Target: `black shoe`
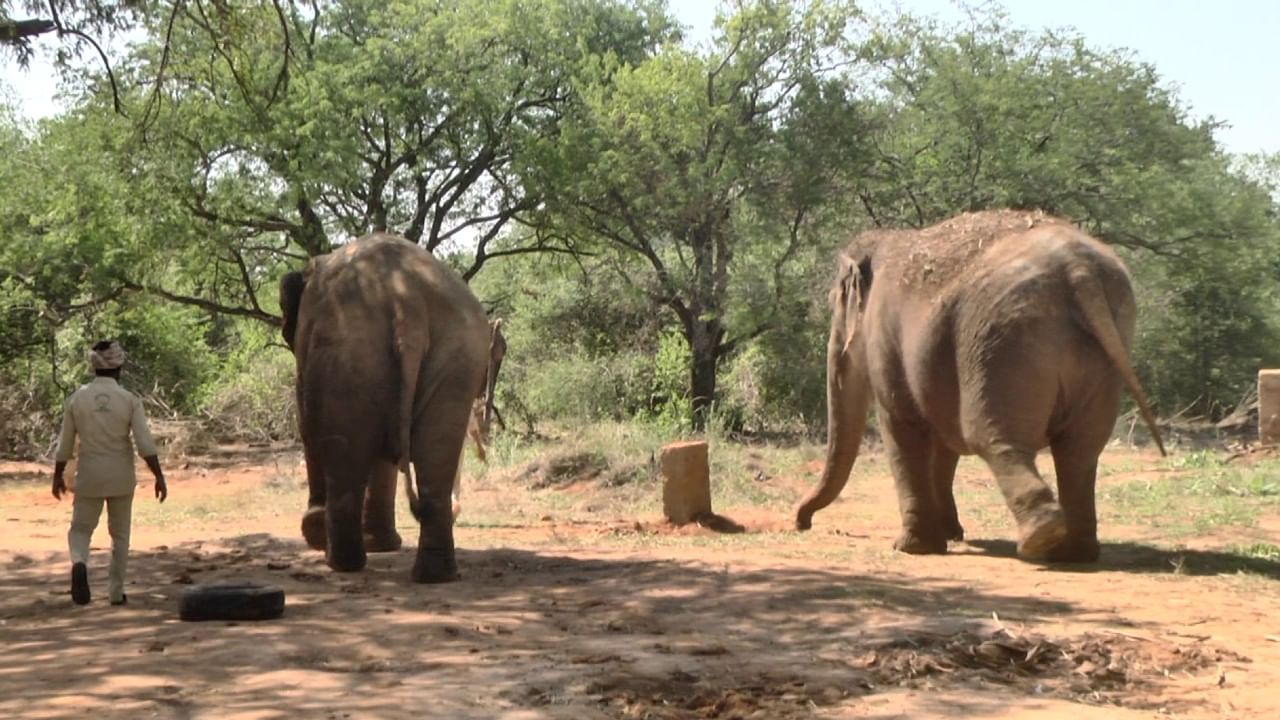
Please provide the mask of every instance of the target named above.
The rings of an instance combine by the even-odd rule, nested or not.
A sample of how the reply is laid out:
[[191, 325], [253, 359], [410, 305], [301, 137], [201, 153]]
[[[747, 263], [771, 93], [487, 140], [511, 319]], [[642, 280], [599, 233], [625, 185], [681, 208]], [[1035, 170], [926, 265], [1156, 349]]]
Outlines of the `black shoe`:
[[118, 600], [111, 600], [110, 604], [114, 606], [121, 606], [127, 604], [127, 595], [122, 594], [121, 598]]
[[78, 562], [73, 564], [71, 575], [71, 594], [74, 604], [83, 605], [90, 603], [91, 595], [87, 577], [87, 569], [84, 563]]

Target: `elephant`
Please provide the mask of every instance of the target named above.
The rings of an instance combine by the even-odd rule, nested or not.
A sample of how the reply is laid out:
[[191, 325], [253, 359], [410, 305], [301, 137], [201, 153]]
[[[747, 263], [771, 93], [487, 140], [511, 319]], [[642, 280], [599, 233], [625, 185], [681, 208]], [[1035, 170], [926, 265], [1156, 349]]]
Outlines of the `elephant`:
[[[499, 371], [506, 352], [506, 341], [501, 331], [502, 319], [494, 319], [489, 322], [489, 339], [488, 362], [482, 394], [475, 399], [468, 421], [467, 434], [471, 439], [476, 456], [482, 462], [487, 462], [487, 448], [491, 427], [491, 420], [496, 411], [494, 403], [494, 392]], [[455, 521], [461, 512], [461, 461], [453, 485], [451, 498], [452, 516]]]
[[[964, 539], [953, 493], [955, 469], [960, 455], [979, 455], [991, 469], [1017, 524], [1019, 557], [1031, 561], [1093, 562], [1100, 556], [1095, 500], [1097, 461], [1113, 431], [1123, 388], [1132, 395], [1162, 454], [1165, 450], [1149, 404], [1128, 358], [1136, 323], [1136, 302], [1127, 268], [1112, 249], [1063, 220], [1037, 211], [996, 210], [963, 214], [922, 230], [873, 230], [859, 234], [838, 254], [836, 278], [829, 296], [832, 314], [827, 350], [827, 440], [825, 466], [818, 482], [795, 509], [795, 528], [809, 530], [813, 514], [837, 498], [853, 469], [872, 403], [895, 482], [902, 527], [893, 547], [909, 554], [946, 553], [948, 541]], [[1047, 446], [1052, 450], [1060, 502], [1036, 470], [1035, 454]]]
[[[502, 329], [502, 318], [496, 318], [490, 321], [489, 360], [484, 389], [480, 399], [482, 403], [482, 410], [478, 419], [479, 443], [486, 444], [491, 430], [492, 420], [497, 413], [495, 393], [497, 378], [508, 347]], [[499, 423], [503, 422], [498, 415]]]
[[297, 408], [309, 489], [308, 508], [302, 520], [302, 534], [311, 548], [325, 551], [329, 566], [340, 572], [364, 569], [368, 552], [393, 551], [402, 546], [394, 520], [397, 473], [403, 474], [410, 507], [421, 528], [411, 579], [427, 584], [457, 579], [451, 499], [475, 398], [481, 393], [488, 365], [489, 327], [484, 309], [460, 276], [426, 250], [393, 234], [379, 232], [356, 239], [329, 254], [312, 258], [301, 272], [286, 273], [281, 279], [282, 335], [295, 356]]

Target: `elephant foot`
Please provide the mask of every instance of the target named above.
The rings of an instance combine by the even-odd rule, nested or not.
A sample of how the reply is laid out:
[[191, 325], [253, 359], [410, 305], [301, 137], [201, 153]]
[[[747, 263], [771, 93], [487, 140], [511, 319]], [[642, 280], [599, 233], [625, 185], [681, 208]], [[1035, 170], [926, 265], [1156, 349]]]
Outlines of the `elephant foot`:
[[412, 573], [412, 582], [427, 584], [437, 584], [457, 581], [460, 577], [457, 568], [455, 552], [451, 549], [447, 550], [435, 549], [419, 549]]
[[951, 541], [961, 541], [965, 538], [964, 530], [958, 520], [952, 520], [944, 523], [942, 533], [945, 539]]
[[402, 546], [402, 538], [398, 533], [393, 530], [389, 533], [366, 533], [364, 536], [364, 547], [367, 552], [374, 553], [393, 552], [399, 550]]
[[307, 509], [302, 519], [301, 530], [308, 547], [314, 550], [325, 551], [327, 547], [326, 514], [324, 506], [314, 506]]
[[1048, 558], [1052, 562], [1075, 563], [1090, 563], [1097, 562], [1100, 557], [1100, 544], [1096, 538], [1069, 538], [1064, 542], [1057, 546], [1049, 553]]
[[1020, 537], [1017, 548], [1018, 555], [1025, 560], [1048, 560], [1055, 549], [1063, 545], [1067, 537], [1067, 525], [1062, 511], [1058, 503], [1049, 503], [1036, 511], [1024, 522], [1020, 524], [1019, 533]]
[[926, 536], [917, 531], [904, 530], [893, 543], [894, 549], [904, 553], [916, 555], [933, 554], [945, 554], [947, 550], [947, 538], [939, 536]]
[[337, 572], [356, 572], [364, 569], [367, 563], [367, 558], [364, 552], [354, 553], [332, 553], [331, 551], [327, 559], [328, 564], [331, 569]]

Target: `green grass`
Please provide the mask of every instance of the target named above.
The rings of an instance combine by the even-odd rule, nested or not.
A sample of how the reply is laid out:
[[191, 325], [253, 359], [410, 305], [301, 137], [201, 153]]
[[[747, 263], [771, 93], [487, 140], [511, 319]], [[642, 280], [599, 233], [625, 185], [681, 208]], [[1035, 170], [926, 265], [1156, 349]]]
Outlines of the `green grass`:
[[1230, 554], [1237, 555], [1245, 558], [1280, 562], [1280, 545], [1262, 542], [1264, 543], [1256, 543], [1248, 546], [1234, 545], [1227, 549]]
[[224, 525], [286, 514], [301, 515], [305, 508], [307, 493], [305, 479], [300, 473], [296, 475], [273, 475], [236, 493], [212, 495], [204, 494], [199, 500], [190, 500], [184, 496], [182, 484], [170, 481], [170, 495], [164, 504], [156, 502], [148, 489], [140, 489], [135, 497], [133, 513], [135, 527], [148, 527], [166, 529], [197, 524], [219, 523]]
[[1280, 462], [1273, 461], [1238, 467], [1227, 464], [1220, 456], [1201, 451], [1167, 460], [1169, 469], [1182, 471], [1175, 475], [1168, 475], [1100, 488], [1098, 503], [1101, 521], [1143, 525], [1168, 536], [1203, 534], [1225, 527], [1252, 527], [1261, 513], [1280, 509]]
[[[556, 523], [579, 522], [598, 524], [602, 532], [565, 533], [553, 541], [634, 548], [681, 547], [708, 548], [796, 544], [798, 537], [784, 531], [741, 535], [676, 534], [629, 531], [625, 520], [658, 518], [662, 485], [657, 466], [663, 444], [677, 438], [652, 425], [640, 423], [599, 423], [550, 432], [550, 437], [533, 439], [511, 433], [498, 433], [489, 449], [489, 463], [481, 463], [468, 451], [463, 472], [463, 512], [459, 527], [465, 531], [541, 526], [547, 517]], [[1164, 471], [1125, 481], [1104, 479], [1120, 472], [1138, 472], [1149, 466], [1122, 452], [1105, 458], [1097, 500], [1101, 525], [1141, 526], [1149, 537], [1172, 542], [1229, 529], [1254, 527], [1261, 516], [1280, 513], [1280, 459], [1248, 465], [1227, 463], [1224, 455], [1200, 451], [1176, 455], [1162, 462]], [[813, 442], [789, 446], [740, 444], [715, 436], [708, 439], [715, 509], [751, 508], [786, 519], [798, 498], [816, 480], [812, 467], [824, 459], [824, 447]], [[164, 529], [192, 525], [224, 527], [271, 517], [301, 517], [306, 499], [304, 470], [291, 463], [264, 470], [261, 481], [242, 484], [238, 493], [186, 495], [181, 481], [171, 482], [171, 498], [163, 506], [153, 501], [147, 488], [140, 491], [134, 509], [136, 525]], [[1009, 536], [1013, 520], [985, 464], [975, 458], [962, 458], [956, 490], [962, 521], [971, 537]], [[600, 476], [571, 487], [555, 485], [535, 490], [521, 472], [532, 462], [578, 453], [601, 458], [606, 468]], [[885, 490], [877, 484], [892, 482], [884, 455], [872, 451], [860, 457], [843, 498], [859, 504], [875, 493], [882, 502]], [[805, 547], [805, 556], [888, 562], [893, 554], [877, 544], [841, 543], [839, 547]], [[1273, 543], [1250, 544], [1247, 537], [1223, 538], [1223, 542], [1246, 542], [1230, 552], [1249, 558], [1273, 561], [1280, 552]], [[47, 477], [0, 483], [0, 503], [18, 492], [47, 486]], [[398, 519], [403, 533], [416, 530], [401, 495]], [[1052, 463], [1040, 467], [1051, 481]]]
[[[663, 445], [675, 439], [657, 427], [640, 423], [602, 423], [558, 434], [553, 440], [529, 440], [509, 434], [499, 435], [491, 447], [487, 467], [469, 460], [464, 469], [464, 486], [498, 488], [521, 482], [519, 472], [531, 463], [552, 456], [566, 456], [579, 453], [602, 457], [608, 469], [594, 481], [596, 489], [586, 495], [554, 487], [530, 490], [526, 499], [532, 505], [521, 508], [526, 516], [542, 509], [562, 520], [586, 520], [604, 517], [633, 517], [652, 514], [655, 497], [660, 497], [661, 480], [658, 466]], [[821, 449], [811, 444], [789, 448], [744, 445], [713, 437], [709, 439], [709, 461], [716, 507], [749, 506], [783, 510], [792, 506], [798, 495], [792, 485], [777, 482], [780, 477], [802, 477], [807, 464], [822, 457]], [[504, 518], [485, 507], [484, 521], [502, 525]], [[593, 512], [578, 506], [591, 505]]]

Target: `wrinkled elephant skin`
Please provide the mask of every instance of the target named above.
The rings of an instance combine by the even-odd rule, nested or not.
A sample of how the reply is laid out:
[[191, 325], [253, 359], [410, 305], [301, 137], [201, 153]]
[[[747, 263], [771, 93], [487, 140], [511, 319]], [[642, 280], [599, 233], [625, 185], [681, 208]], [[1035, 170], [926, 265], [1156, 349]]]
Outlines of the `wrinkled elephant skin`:
[[303, 441], [310, 498], [301, 529], [309, 546], [324, 550], [330, 567], [341, 572], [363, 569], [367, 552], [398, 550], [401, 544], [394, 520], [397, 474], [403, 475], [420, 531], [413, 580], [421, 582], [445, 582], [457, 578], [450, 502], [473, 402], [482, 389], [488, 364], [489, 328], [483, 308], [457, 273], [419, 247], [393, 235], [378, 233], [358, 239], [327, 255], [312, 259], [301, 273], [287, 273], [280, 282], [284, 338], [296, 356], [299, 427]]
[[[1094, 561], [1099, 555], [1094, 491], [1098, 456], [1111, 436], [1123, 389], [1129, 389], [1163, 452], [1153, 416], [1128, 359], [1137, 315], [1128, 271], [1112, 250], [1063, 221], [1034, 212], [995, 211], [967, 214], [920, 231], [872, 231], [858, 235], [838, 257], [828, 348], [828, 439], [826, 464], [818, 484], [796, 509], [795, 527], [808, 530], [814, 513], [830, 504], [844, 487], [857, 456], [869, 409], [874, 406], [896, 485], [903, 528], [893, 547], [912, 554], [945, 553], [948, 541], [964, 538], [952, 490], [958, 456], [976, 453], [990, 466], [1018, 526], [1018, 555], [1029, 560]], [[1058, 499], [1037, 472], [1035, 455], [1050, 446], [1057, 475]]]

